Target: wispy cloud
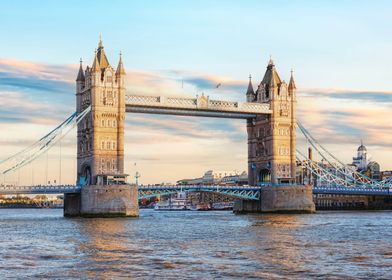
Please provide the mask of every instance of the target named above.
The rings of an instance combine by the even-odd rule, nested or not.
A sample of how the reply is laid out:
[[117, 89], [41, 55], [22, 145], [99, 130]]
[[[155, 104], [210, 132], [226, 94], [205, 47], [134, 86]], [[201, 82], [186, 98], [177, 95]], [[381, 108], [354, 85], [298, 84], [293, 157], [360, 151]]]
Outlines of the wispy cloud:
[[334, 89], [301, 89], [299, 92], [300, 95], [306, 97], [319, 97], [340, 99], [357, 100], [361, 100], [375, 102], [392, 103], [392, 91], [353, 91], [342, 89]]
[[[183, 176], [187, 177], [198, 176], [207, 169], [246, 169], [247, 154], [246, 138], [246, 126], [244, 120], [229, 120], [158, 115], [133, 114], [126, 117], [126, 161], [137, 161], [144, 176], [144, 182], [156, 182], [160, 180], [175, 180]], [[11, 154], [27, 144], [34, 141], [68, 116], [74, 109], [75, 104], [74, 87], [77, 65], [60, 66], [0, 59], [0, 131], [5, 132], [0, 138], [0, 143], [3, 149]], [[339, 154], [344, 161], [350, 162], [358, 142], [362, 138], [382, 167], [391, 168], [388, 159], [392, 154], [388, 152], [392, 146], [390, 114], [391, 114], [392, 92], [384, 91], [356, 91], [340, 89], [318, 89], [300, 88], [298, 92], [298, 118], [320, 142]], [[146, 71], [127, 69], [127, 94], [175, 96], [193, 96], [202, 92], [214, 99], [244, 101], [248, 81], [201, 73], [194, 73], [180, 70]], [[71, 156], [75, 151], [74, 133], [63, 141], [64, 155]], [[298, 142], [300, 147], [305, 147], [306, 142], [299, 136]], [[345, 151], [339, 151], [343, 146]], [[254, 88], [258, 88], [255, 81]]]

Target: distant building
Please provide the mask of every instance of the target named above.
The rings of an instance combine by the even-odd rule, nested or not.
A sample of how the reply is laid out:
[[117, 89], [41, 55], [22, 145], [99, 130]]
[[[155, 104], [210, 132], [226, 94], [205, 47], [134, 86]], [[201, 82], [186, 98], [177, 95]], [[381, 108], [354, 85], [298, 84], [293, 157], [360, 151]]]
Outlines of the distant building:
[[248, 175], [246, 171], [241, 172], [241, 173], [235, 170], [233, 171], [217, 171], [209, 170], [204, 173], [203, 177], [191, 179], [184, 179], [177, 181], [177, 184], [194, 185], [220, 185], [218, 184], [227, 185], [232, 185], [239, 184], [243, 185], [248, 184]]
[[381, 181], [382, 180], [384, 180], [388, 178], [392, 178], [392, 170], [388, 170], [380, 172]]
[[375, 180], [381, 180], [380, 167], [380, 166], [377, 162], [373, 161], [370, 161], [368, 165], [366, 175], [371, 178]]
[[368, 162], [367, 161], [367, 149], [366, 149], [361, 140], [361, 145], [358, 147], [357, 152], [357, 156], [355, 157], [353, 157], [353, 162], [352, 164], [356, 166], [358, 171], [366, 171], [367, 169]]
[[355, 166], [357, 171], [360, 172], [374, 180], [381, 180], [380, 165], [375, 161], [369, 161], [366, 148], [361, 141], [361, 145], [358, 147], [357, 152], [357, 156], [353, 157], [353, 161], [352, 165]]

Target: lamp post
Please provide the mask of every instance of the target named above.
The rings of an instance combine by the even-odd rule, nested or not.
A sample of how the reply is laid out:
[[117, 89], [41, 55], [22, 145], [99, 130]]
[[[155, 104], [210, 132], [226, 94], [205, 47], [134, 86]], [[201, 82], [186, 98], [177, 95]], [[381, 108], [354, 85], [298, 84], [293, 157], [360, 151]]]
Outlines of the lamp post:
[[136, 162], [134, 163], [135, 169], [135, 176], [134, 174], [135, 182], [136, 186], [138, 186], [138, 178], [142, 177], [141, 176], [141, 174], [137, 171]]

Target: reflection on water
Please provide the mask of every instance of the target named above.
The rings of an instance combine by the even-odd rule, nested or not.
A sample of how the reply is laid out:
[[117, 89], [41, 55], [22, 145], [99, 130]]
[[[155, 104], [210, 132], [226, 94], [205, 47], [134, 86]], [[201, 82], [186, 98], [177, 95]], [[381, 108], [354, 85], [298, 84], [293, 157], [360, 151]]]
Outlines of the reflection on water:
[[234, 215], [229, 212], [158, 212], [151, 210], [142, 210], [140, 219], [63, 219], [61, 210], [44, 209], [0, 209], [0, 278], [86, 278], [91, 279], [132, 278], [206, 279], [217, 278], [227, 279], [236, 278], [287, 279], [319, 278], [338, 279], [389, 279], [392, 272], [392, 212], [321, 212], [315, 215]]

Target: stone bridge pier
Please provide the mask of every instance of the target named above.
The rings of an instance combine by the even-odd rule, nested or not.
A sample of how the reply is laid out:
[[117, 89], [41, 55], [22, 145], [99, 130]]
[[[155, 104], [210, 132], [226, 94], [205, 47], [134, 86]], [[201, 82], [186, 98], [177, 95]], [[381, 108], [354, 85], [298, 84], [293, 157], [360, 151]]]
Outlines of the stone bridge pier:
[[313, 201], [312, 186], [296, 185], [288, 185], [286, 186], [270, 186], [262, 188], [261, 193], [261, 198], [259, 201], [249, 200], [239, 200], [235, 202], [234, 208], [234, 212], [238, 214], [247, 213], [315, 213], [315, 205]]

